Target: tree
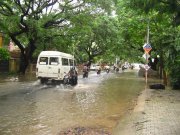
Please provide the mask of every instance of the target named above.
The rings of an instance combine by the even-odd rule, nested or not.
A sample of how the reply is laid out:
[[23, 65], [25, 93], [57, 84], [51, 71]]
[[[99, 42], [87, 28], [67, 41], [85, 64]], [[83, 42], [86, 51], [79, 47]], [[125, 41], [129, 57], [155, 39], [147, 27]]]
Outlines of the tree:
[[[29, 63], [31, 62], [33, 54], [37, 48], [43, 48], [44, 50], [48, 48], [55, 48], [57, 47], [51, 44], [55, 43], [53, 42], [58, 43], [58, 38], [62, 39], [68, 35], [67, 33], [72, 26], [73, 17], [77, 15], [82, 12], [92, 11], [92, 8], [94, 12], [100, 10], [102, 13], [103, 9], [109, 9], [110, 5], [108, 6], [109, 1], [105, 0], [103, 3], [95, 0], [89, 1], [77, 1], [75, 2], [71, 0], [67, 0], [60, 2], [57, 0], [7, 0], [0, 2], [0, 15], [3, 16], [3, 19], [0, 19], [0, 24], [2, 27], [4, 32], [6, 32], [17, 46], [21, 49], [21, 64], [19, 72], [24, 74]], [[63, 39], [61, 43], [63, 43]], [[63, 48], [65, 47], [60, 47]]]
[[[153, 1], [149, 0], [144, 1], [140, 0], [132, 0], [134, 1], [129, 1], [129, 5], [130, 4], [132, 9], [135, 9], [139, 11], [144, 11], [148, 16], [154, 13], [156, 14], [155, 22], [153, 19], [153, 21], [156, 26], [154, 30], [159, 33], [153, 36], [153, 42], [155, 46], [155, 50], [160, 54], [160, 66], [162, 69], [164, 77], [164, 83], [167, 84], [167, 75], [170, 75], [172, 85], [175, 84], [175, 85], [180, 83], [180, 75], [175, 75], [177, 74], [173, 71], [179, 71], [180, 65], [178, 61], [179, 61], [179, 53], [178, 55], [179, 47], [179, 33], [178, 33], [180, 22], [180, 12], [179, 7], [180, 9], [180, 4], [178, 0], [160, 0], [162, 1], [157, 0]], [[180, 88], [179, 84], [178, 87], [179, 88]], [[173, 69], [172, 67], [173, 64]]]
[[80, 51], [85, 51], [87, 55], [88, 61], [93, 61], [95, 57], [105, 54], [108, 49], [110, 49], [113, 44], [113, 39], [117, 39], [117, 34], [116, 36], [117, 28], [116, 22], [113, 18], [107, 16], [103, 16], [99, 17], [95, 17], [93, 22], [89, 22], [88, 26], [91, 26], [85, 29], [87, 30], [82, 33], [84, 35], [79, 43], [78, 47]]
[[144, 12], [148, 13], [149, 12], [153, 10], [159, 11], [157, 12], [160, 14], [164, 14], [168, 13], [169, 14], [173, 14], [172, 19], [173, 17], [173, 22], [172, 20], [173, 25], [180, 25], [180, 5], [179, 0], [132, 0], [128, 2], [130, 3], [132, 8], [136, 9], [140, 9], [140, 8], [144, 10]]
[[3, 19], [0, 23], [3, 28], [4, 32], [6, 32], [17, 46], [20, 48], [21, 52], [21, 60], [20, 71], [21, 73], [25, 73], [25, 71], [32, 58], [32, 56], [34, 52], [38, 45], [38, 40], [42, 38], [41, 34], [40, 32], [44, 30], [48, 30], [50, 27], [57, 26], [63, 22], [64, 22], [66, 17], [64, 17], [61, 19], [59, 19], [61, 14], [65, 11], [61, 10], [60, 13], [56, 13], [49, 15], [48, 16], [48, 12], [52, 12], [50, 8], [52, 8], [57, 2], [57, 0], [47, 1], [48, 0], [36, 1], [37, 0], [30, 1], [32, 0], [26, 1], [15, 0], [13, 1], [4, 1], [0, 2], [0, 12], [3, 17]]
[[118, 38], [115, 45], [113, 47], [111, 52], [113, 52], [117, 55], [115, 56], [118, 57], [122, 60], [128, 60], [129, 62], [133, 61], [137, 61], [143, 54], [143, 49], [142, 47], [145, 42], [146, 42], [145, 39], [147, 27], [147, 21], [145, 15], [137, 13], [139, 12], [137, 11], [136, 11], [128, 6], [127, 1], [118, 1], [118, 3], [116, 9], [119, 30], [118, 34]]

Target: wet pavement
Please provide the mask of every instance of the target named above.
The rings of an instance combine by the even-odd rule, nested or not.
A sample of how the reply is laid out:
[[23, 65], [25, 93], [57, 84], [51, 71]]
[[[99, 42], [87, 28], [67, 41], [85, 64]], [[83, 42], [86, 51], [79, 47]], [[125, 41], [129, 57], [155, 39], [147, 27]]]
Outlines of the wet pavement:
[[26, 78], [21, 77], [3, 78], [0, 82], [0, 135], [56, 135], [63, 132], [66, 135], [70, 135], [70, 131], [75, 134], [80, 133], [78, 134], [89, 135], [94, 134], [101, 135], [110, 134], [112, 130], [116, 125], [119, 120], [130, 110], [133, 108], [134, 100], [143, 89], [144, 80], [137, 77], [137, 72], [111, 73], [108, 74], [102, 71], [102, 74], [98, 75], [92, 72], [87, 79], [83, 79], [81, 75], [78, 81], [78, 85], [74, 87], [61, 85], [53, 85], [49, 84], [45, 85], [41, 85], [39, 81], [35, 79], [31, 79], [31, 76], [27, 76]]
[[180, 91], [172, 90], [168, 89], [164, 90], [159, 90], [145, 89], [139, 97], [136, 105], [132, 113], [127, 114], [127, 116], [119, 122], [113, 133], [113, 135], [180, 135]]
[[[111, 135], [180, 135], [180, 91], [171, 90], [167, 87], [166, 90], [153, 90], [146, 87], [144, 78], [137, 78], [135, 71], [130, 73], [126, 72], [125, 73], [113, 74], [114, 73], [98, 75], [96, 74], [91, 74], [89, 78], [85, 79], [80, 78], [79, 83], [76, 87], [66, 87], [61, 85], [57, 86], [47, 85], [40, 85], [38, 81], [30, 79], [30, 76], [25, 79], [23, 78], [10, 78], [0, 81], [0, 134], [5, 135], [40, 135], [38, 134], [48, 135]], [[138, 100], [135, 99], [139, 95]], [[151, 82], [156, 81], [152, 79]]]

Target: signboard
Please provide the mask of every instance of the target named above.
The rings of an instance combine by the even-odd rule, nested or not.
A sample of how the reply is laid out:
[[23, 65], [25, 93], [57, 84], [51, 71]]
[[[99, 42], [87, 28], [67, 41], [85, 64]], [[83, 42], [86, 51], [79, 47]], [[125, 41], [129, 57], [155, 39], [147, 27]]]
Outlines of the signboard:
[[146, 54], [143, 54], [143, 58], [147, 60], [149, 57], [150, 59], [150, 55], [148, 53], [144, 53]]
[[151, 51], [152, 48], [150, 44], [146, 43], [145, 43], [143, 47], [143, 48], [147, 54]]
[[144, 65], [144, 68], [146, 71], [149, 70], [150, 66], [149, 67], [146, 63], [146, 65]]

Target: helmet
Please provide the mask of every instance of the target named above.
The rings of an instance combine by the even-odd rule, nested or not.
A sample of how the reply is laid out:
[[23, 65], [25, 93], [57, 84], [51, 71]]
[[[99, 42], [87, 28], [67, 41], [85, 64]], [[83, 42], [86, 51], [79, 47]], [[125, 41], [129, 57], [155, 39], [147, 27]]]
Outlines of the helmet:
[[71, 70], [75, 70], [75, 67], [71, 67]]

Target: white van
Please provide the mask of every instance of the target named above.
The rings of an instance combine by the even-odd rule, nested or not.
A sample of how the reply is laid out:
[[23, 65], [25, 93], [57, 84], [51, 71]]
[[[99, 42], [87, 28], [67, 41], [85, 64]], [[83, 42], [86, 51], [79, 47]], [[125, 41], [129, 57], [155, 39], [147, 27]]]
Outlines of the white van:
[[36, 67], [36, 76], [39, 80], [40, 78], [41, 83], [44, 83], [48, 81], [48, 80], [57, 81], [63, 81], [66, 75], [67, 75], [71, 68], [75, 66], [74, 57], [70, 54], [65, 53], [57, 51], [43, 51], [39, 54]]

